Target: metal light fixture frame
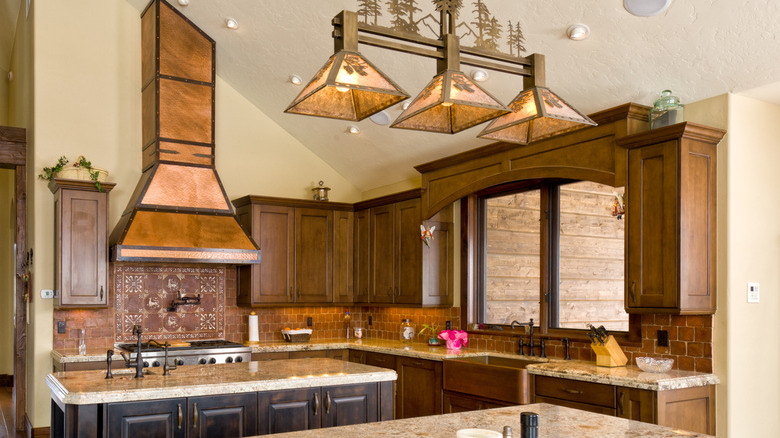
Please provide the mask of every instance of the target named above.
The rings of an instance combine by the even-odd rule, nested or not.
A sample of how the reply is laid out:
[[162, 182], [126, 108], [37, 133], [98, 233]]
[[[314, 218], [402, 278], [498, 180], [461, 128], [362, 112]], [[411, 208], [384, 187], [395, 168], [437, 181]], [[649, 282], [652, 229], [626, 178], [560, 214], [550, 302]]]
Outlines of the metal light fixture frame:
[[[460, 47], [459, 38], [455, 34], [455, 20], [449, 10], [443, 7], [440, 13], [440, 39], [427, 38], [414, 33], [399, 31], [380, 26], [358, 22], [356, 13], [345, 10], [336, 15], [332, 21], [335, 53], [345, 50], [357, 52], [359, 44], [366, 45], [429, 58], [437, 60], [438, 75], [454, 67], [458, 70], [460, 64], [497, 71], [523, 77], [523, 90], [535, 87], [545, 87], [545, 55], [535, 53], [525, 57], [513, 56], [474, 47]], [[364, 117], [367, 117], [387, 107], [382, 107]], [[501, 113], [479, 123], [499, 117]], [[284, 112], [294, 112], [289, 110], [295, 102]], [[395, 84], [383, 74], [394, 86]], [[518, 143], [525, 143], [521, 141], [514, 141]], [[585, 117], [590, 123], [594, 123]]]

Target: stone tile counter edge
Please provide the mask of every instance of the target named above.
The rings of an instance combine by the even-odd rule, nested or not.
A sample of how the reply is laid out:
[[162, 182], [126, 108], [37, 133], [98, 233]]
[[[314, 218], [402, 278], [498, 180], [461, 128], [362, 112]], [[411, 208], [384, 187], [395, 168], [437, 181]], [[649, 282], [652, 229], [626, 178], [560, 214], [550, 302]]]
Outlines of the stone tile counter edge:
[[47, 376], [46, 381], [52, 392], [52, 396], [67, 404], [78, 405], [184, 397], [253, 392], [392, 381], [397, 379], [396, 371], [332, 359], [316, 358], [227, 364], [182, 366], [171, 372], [171, 376], [162, 376], [162, 369], [154, 369], [142, 379], [134, 379], [134, 371], [119, 373], [112, 379], [105, 379], [105, 371], [82, 371], [54, 373]]

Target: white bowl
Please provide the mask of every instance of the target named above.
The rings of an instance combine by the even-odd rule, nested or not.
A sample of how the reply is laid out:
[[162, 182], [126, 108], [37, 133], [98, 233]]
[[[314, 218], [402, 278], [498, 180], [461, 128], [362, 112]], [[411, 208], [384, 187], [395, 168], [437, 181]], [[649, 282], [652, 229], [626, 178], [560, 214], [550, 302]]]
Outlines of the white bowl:
[[502, 438], [503, 434], [499, 432], [483, 429], [461, 429], [456, 432], [456, 438]]
[[667, 372], [671, 369], [675, 359], [660, 358], [644, 357], [636, 357], [636, 363], [638, 367], [642, 370], [647, 372], [662, 373]]

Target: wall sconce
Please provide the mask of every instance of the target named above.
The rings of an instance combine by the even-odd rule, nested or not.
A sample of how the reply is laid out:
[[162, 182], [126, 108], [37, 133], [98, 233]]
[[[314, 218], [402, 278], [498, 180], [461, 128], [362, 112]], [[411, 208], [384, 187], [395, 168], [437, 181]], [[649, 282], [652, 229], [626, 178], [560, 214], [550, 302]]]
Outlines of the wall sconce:
[[[461, 48], [456, 34], [457, 2], [436, 2], [436, 8], [440, 13], [440, 38], [435, 40], [411, 33], [358, 22], [356, 13], [344, 10], [333, 19], [334, 53], [284, 112], [359, 121], [409, 97], [402, 89], [357, 51], [359, 43], [415, 55], [437, 59], [437, 74], [392, 123], [391, 127], [443, 133], [456, 133], [486, 121], [494, 120], [479, 137], [523, 144], [568, 131], [584, 125], [596, 125], [591, 120], [574, 109], [544, 86], [544, 56], [539, 54], [523, 57], [515, 56], [473, 48]], [[517, 75], [524, 77], [524, 89], [507, 108], [460, 70], [460, 63]]]

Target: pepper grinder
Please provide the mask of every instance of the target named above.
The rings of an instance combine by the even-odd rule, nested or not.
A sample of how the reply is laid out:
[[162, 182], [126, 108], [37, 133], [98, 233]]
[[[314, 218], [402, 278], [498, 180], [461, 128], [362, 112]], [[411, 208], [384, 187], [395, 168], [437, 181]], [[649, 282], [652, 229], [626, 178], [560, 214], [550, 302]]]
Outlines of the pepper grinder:
[[521, 412], [521, 438], [538, 438], [538, 414], [531, 412]]

